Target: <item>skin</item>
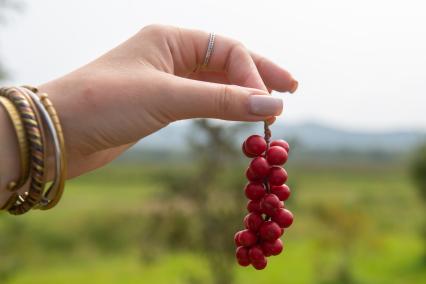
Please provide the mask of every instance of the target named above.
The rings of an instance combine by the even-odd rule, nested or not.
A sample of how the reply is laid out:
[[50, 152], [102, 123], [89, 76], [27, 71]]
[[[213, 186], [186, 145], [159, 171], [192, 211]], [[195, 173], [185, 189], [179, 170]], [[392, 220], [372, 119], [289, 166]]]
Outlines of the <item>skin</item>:
[[[131, 38], [92, 62], [62, 77], [38, 86], [40, 91], [48, 93], [59, 115], [64, 133], [68, 157], [68, 178], [72, 178], [103, 166], [114, 159], [142, 138], [151, 134], [175, 121], [193, 118], [213, 118], [237, 121], [260, 121], [267, 120], [272, 123], [283, 108], [264, 115], [255, 115], [249, 111], [249, 97], [253, 95], [266, 95], [273, 90], [281, 92], [294, 92], [298, 84], [289, 73], [264, 57], [251, 52], [238, 41], [217, 35], [213, 52], [208, 67], [195, 73], [194, 71], [204, 60], [209, 34], [203, 31], [183, 29], [169, 26], [152, 25], [144, 28]], [[3, 190], [9, 181], [17, 179], [19, 174], [18, 147], [13, 129], [3, 108], [0, 108], [0, 134], [2, 146], [0, 150], [0, 206], [9, 197], [9, 193]], [[52, 173], [52, 150], [49, 145], [48, 172]], [[20, 191], [26, 191], [26, 185]]]

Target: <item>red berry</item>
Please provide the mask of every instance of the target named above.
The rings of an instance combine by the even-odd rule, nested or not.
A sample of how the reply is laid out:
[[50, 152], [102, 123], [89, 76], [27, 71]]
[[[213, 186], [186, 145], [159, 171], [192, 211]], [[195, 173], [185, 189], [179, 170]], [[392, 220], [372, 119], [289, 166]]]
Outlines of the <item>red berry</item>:
[[272, 242], [262, 241], [260, 244], [262, 250], [265, 256], [268, 257], [272, 256], [272, 251], [270, 247], [270, 244], [274, 242], [274, 241]]
[[253, 173], [256, 176], [263, 179], [264, 178], [268, 175], [270, 168], [270, 166], [265, 158], [261, 157], [257, 157], [253, 159], [250, 164], [250, 169]]
[[260, 156], [266, 150], [267, 146], [267, 144], [264, 138], [258, 135], [251, 135], [253, 136], [248, 137], [244, 143], [245, 152], [246, 152], [251, 155], [258, 156]]
[[276, 186], [271, 186], [271, 193], [275, 194], [281, 201], [284, 201], [288, 199], [291, 193], [289, 188], [287, 185], [283, 184], [284, 185]]
[[242, 266], [248, 266], [250, 263], [249, 253], [249, 249], [245, 247], [241, 246], [236, 249], [236, 255], [235, 253], [238, 263]]
[[242, 151], [245, 155], [246, 156], [250, 158], [253, 158], [257, 156], [258, 155], [253, 155], [249, 153], [246, 151], [245, 142], [242, 144]]
[[273, 146], [279, 146], [283, 148], [287, 151], [288, 154], [290, 150], [289, 144], [285, 141], [280, 139], [281, 140], [275, 140], [270, 143], [271, 148]]
[[260, 201], [258, 201], [250, 200], [247, 204], [247, 208], [248, 212], [262, 213], [261, 212], [261, 210]]
[[248, 199], [253, 200], [259, 200], [264, 196], [265, 192], [266, 192], [263, 184], [259, 183], [248, 183], [245, 188], [245, 194]]
[[288, 228], [293, 222], [293, 215], [289, 210], [281, 208], [277, 212], [276, 210], [276, 214], [272, 217], [272, 220], [278, 224], [281, 228]]
[[262, 250], [265, 256], [269, 256], [274, 255], [274, 256], [278, 255], [282, 252], [283, 248], [283, 244], [281, 240], [279, 238], [272, 242], [263, 242], [261, 245]]
[[262, 181], [264, 177], [259, 176], [255, 174], [254, 173], [250, 168], [251, 167], [248, 167], [245, 174], [246, 174], [247, 179], [252, 182], [260, 182]]
[[251, 248], [250, 247], [248, 254], [250, 261], [253, 262], [259, 261], [263, 259], [265, 257], [263, 252], [262, 250], [259, 246], [255, 246]]
[[262, 250], [265, 256], [265, 257], [269, 257], [273, 255], [272, 254], [269, 250], [269, 248], [264, 249], [266, 248], [264, 248], [265, 244], [269, 244], [269, 242], [262, 242], [261, 245]]
[[234, 237], [234, 241], [237, 247], [241, 246], [242, 245], [239, 240], [239, 235], [241, 231], [239, 231], [235, 233]]
[[267, 265], [267, 260], [265, 256], [262, 260], [257, 260], [259, 261], [252, 262], [252, 265], [255, 269], [260, 270], [264, 269]]
[[251, 263], [249, 259], [237, 259], [237, 261], [240, 266], [245, 266], [243, 267], [250, 265], [250, 263]]
[[279, 225], [272, 221], [265, 221], [261, 226], [259, 230], [260, 237], [264, 240], [267, 241], [273, 241], [277, 239], [281, 236], [282, 232], [281, 227], [280, 229]]
[[236, 258], [241, 259], [249, 259], [249, 253], [248, 255], [249, 249], [247, 248], [242, 246], [238, 246], [240, 247], [237, 247], [236, 252]]
[[247, 247], [254, 245], [257, 241], [257, 237], [255, 233], [254, 233], [249, 230], [244, 230], [240, 232], [238, 239], [239, 243], [244, 246]]
[[269, 183], [271, 186], [275, 186], [284, 184], [287, 181], [288, 177], [287, 172], [282, 168], [278, 166], [275, 166], [270, 169], [270, 170], [268, 178]]
[[254, 232], [257, 232], [264, 221], [260, 214], [256, 213], [251, 213], [247, 215], [246, 216], [244, 219], [244, 224], [246, 228]]
[[268, 215], [269, 216], [274, 216], [276, 211], [282, 207], [283, 205], [281, 201], [279, 199], [275, 194], [265, 194], [260, 203], [262, 212]]
[[266, 155], [267, 160], [270, 165], [282, 165], [286, 162], [288, 158], [288, 154], [286, 150], [283, 148], [279, 146], [272, 146], [267, 150]]

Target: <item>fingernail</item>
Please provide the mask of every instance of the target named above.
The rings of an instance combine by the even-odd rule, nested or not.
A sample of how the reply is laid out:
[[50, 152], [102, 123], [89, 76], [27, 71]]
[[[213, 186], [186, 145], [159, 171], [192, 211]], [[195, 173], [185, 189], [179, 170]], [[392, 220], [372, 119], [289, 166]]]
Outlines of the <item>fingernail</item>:
[[281, 114], [283, 108], [283, 104], [282, 99], [273, 97], [269, 95], [251, 95], [249, 98], [249, 110], [251, 114], [262, 116], [275, 116]]
[[293, 79], [291, 90], [290, 88], [290, 93], [293, 93], [297, 90], [298, 86], [298, 81], [294, 80]]

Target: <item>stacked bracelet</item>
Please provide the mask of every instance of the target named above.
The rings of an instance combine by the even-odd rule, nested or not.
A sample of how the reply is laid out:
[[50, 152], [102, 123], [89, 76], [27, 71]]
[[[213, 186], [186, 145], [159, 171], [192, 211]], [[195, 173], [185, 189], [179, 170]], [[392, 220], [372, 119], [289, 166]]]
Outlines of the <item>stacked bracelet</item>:
[[[27, 212], [31, 209], [39, 209], [46, 210], [55, 206], [59, 201], [63, 192], [66, 176], [66, 167], [65, 144], [61, 125], [57, 114], [51, 102], [48, 98], [47, 94], [37, 95], [38, 89], [26, 86], [24, 87], [0, 88], [0, 101], [5, 107], [11, 118], [17, 134], [20, 149], [21, 163], [21, 174], [17, 182], [11, 182], [7, 185], [9, 190], [16, 190], [23, 186], [29, 177], [30, 181], [28, 191], [20, 195], [14, 192], [7, 202], [1, 209], [6, 209], [10, 213], [14, 215], [19, 215]], [[54, 177], [53, 182], [45, 192], [46, 178], [47, 174], [45, 168], [47, 151], [45, 130], [46, 128], [50, 138], [54, 149], [55, 160]], [[27, 159], [24, 161], [25, 154]]]

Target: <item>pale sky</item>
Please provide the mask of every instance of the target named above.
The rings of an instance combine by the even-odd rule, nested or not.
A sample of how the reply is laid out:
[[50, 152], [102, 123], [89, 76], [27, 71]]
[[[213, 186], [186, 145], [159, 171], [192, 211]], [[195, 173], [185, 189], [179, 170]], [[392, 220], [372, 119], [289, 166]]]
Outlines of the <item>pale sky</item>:
[[144, 26], [153, 23], [169, 24], [212, 31], [238, 39], [251, 49], [268, 57], [289, 70], [301, 83], [296, 95], [282, 95], [285, 101], [285, 111], [279, 122], [292, 122], [315, 121], [349, 129], [369, 130], [373, 131], [403, 128], [426, 130], [426, 1], [403, 0], [395, 1], [364, 0], [350, 1], [313, 0], [281, 1], [191, 0], [169, 1], [158, 0], [152, 1], [120, 0], [20, 1], [27, 5], [21, 13], [8, 13], [8, 24], [0, 28], [0, 56], [13, 77], [6, 83], [15, 84], [29, 83], [38, 84], [66, 73], [88, 62], [122, 42]]

